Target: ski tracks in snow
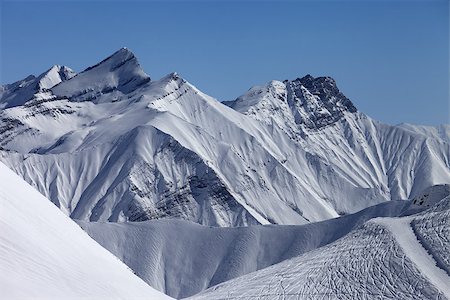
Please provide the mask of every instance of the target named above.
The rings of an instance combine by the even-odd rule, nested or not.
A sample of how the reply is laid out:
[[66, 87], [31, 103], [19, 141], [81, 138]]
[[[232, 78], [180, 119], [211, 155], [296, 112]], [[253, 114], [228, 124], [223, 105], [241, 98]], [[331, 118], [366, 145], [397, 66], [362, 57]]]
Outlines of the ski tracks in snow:
[[422, 275], [440, 291], [446, 298], [450, 299], [450, 276], [442, 269], [438, 267], [436, 262], [432, 255], [425, 249], [414, 232], [411, 226], [412, 218], [405, 217], [401, 218], [377, 218], [372, 221], [384, 227], [391, 232], [393, 236], [405, 254], [415, 265]]

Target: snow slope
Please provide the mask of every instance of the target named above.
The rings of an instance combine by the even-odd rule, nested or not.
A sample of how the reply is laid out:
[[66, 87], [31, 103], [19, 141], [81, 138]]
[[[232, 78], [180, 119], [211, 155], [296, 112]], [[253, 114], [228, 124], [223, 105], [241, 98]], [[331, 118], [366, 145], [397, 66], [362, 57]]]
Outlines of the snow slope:
[[0, 163], [0, 282], [1, 298], [6, 299], [170, 299], [169, 297], [148, 286], [115, 257], [95, 242], [72, 221], [40, 194], [5, 166]]
[[448, 196], [424, 212], [411, 216], [396, 218], [389, 217], [372, 219], [346, 236], [326, 246], [275, 265], [220, 284], [189, 299], [335, 299], [448, 299], [450, 295], [450, 274], [448, 265], [441, 262], [448, 262], [450, 252], [445, 251], [450, 245], [448, 230], [450, 226], [449, 210], [450, 196]]
[[450, 182], [450, 143], [437, 135], [424, 134], [423, 130], [382, 124], [360, 113], [337, 87], [336, 82], [328, 77], [315, 78], [308, 76], [290, 81], [273, 81], [263, 86], [252, 88], [248, 93], [225, 105], [200, 91], [175, 73], [154, 82], [143, 72], [135, 56], [125, 47], [98, 64], [55, 86], [37, 93], [26, 104], [0, 110], [0, 159], [74, 219], [97, 221], [137, 221], [166, 218], [184, 219], [201, 224], [221, 227], [260, 224], [301, 224], [324, 220], [351, 213], [385, 201], [412, 198], [428, 186]]
[[175, 298], [182, 298], [191, 296], [219, 283], [256, 271], [331, 243], [345, 235], [371, 218], [383, 216], [399, 216], [412, 204], [408, 201], [392, 201], [374, 206], [354, 214], [317, 223], [297, 226], [255, 226], [232, 228], [219, 228], [209, 227], [178, 220], [163, 220], [139, 222], [113, 223], [86, 222], [78, 221], [79, 225], [94, 239], [129, 266], [135, 273], [150, 285]]

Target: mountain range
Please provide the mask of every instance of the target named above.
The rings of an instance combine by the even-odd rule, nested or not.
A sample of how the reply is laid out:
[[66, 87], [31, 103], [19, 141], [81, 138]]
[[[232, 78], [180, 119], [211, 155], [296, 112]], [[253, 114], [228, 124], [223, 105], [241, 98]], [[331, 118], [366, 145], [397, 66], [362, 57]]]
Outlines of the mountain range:
[[342, 216], [382, 202], [412, 198], [428, 186], [450, 182], [449, 153], [450, 126], [430, 127], [407, 125], [392, 126], [380, 123], [358, 111], [349, 99], [340, 91], [332, 78], [307, 76], [293, 80], [275, 81], [253, 88], [235, 100], [222, 103], [202, 92], [175, 73], [154, 81], [143, 71], [137, 59], [129, 49], [122, 48], [101, 62], [77, 74], [67, 67], [55, 66], [38, 77], [30, 76], [19, 82], [1, 87], [0, 104], [5, 108], [0, 111], [0, 159], [72, 218], [78, 220], [119, 222], [174, 218], [211, 226], [228, 227], [262, 224], [304, 224]]
[[38, 76], [31, 75], [20, 81], [0, 87], [0, 291], [10, 299], [27, 298], [164, 299], [189, 297], [193, 299], [450, 299], [450, 125], [426, 126], [408, 124], [390, 125], [379, 122], [360, 112], [338, 87], [333, 78], [307, 75], [293, 80], [275, 80], [252, 88], [234, 100], [221, 102], [199, 90], [174, 72], [156, 81], [145, 73], [134, 54], [128, 48], [122, 48], [97, 64], [78, 73], [65, 66], [54, 66]]

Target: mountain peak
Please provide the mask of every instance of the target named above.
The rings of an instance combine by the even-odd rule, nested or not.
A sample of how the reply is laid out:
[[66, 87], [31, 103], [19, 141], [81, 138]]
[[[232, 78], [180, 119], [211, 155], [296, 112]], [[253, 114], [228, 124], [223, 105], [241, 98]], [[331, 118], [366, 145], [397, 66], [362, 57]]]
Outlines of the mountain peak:
[[71, 69], [65, 66], [54, 65], [49, 69], [38, 76], [31, 75], [20, 81], [4, 86], [1, 94], [0, 95], [0, 108], [7, 108], [22, 105], [33, 98], [35, 94], [52, 88], [60, 83], [68, 80], [77, 74]]
[[129, 48], [123, 47], [115, 52], [111, 55], [102, 61], [98, 64], [94, 66], [94, 67], [99, 65], [108, 61], [112, 61], [117, 63], [121, 63], [126, 62], [132, 60], [136, 60], [137, 62], [137, 59], [133, 52], [128, 49]]
[[326, 82], [330, 84], [336, 86], [336, 82], [332, 77], [328, 76], [324, 76], [318, 77], [316, 78], [309, 74], [308, 74], [304, 76], [305, 77], [295, 79], [295, 81], [299, 81], [300, 82], [305, 86], [311, 86], [316, 83], [321, 82]]
[[129, 63], [139, 68], [140, 68], [139, 62], [138, 61], [136, 57], [132, 51], [125, 47], [122, 47], [122, 48], [118, 50], [109, 56], [98, 63], [90, 67], [89, 67], [80, 73], [88, 72], [87, 71], [101, 67], [105, 67], [107, 66], [111, 67], [111, 71], [120, 67], [128, 63]]
[[176, 80], [178, 80], [180, 77], [178, 73], [177, 72], [173, 72], [169, 74], [160, 79], [161, 82]]
[[243, 113], [254, 115], [256, 119], [268, 120], [281, 112], [285, 115], [284, 118], [293, 119], [296, 124], [311, 129], [318, 129], [334, 123], [341, 119], [346, 111], [352, 113], [357, 111], [350, 100], [342, 94], [338, 88], [334, 79], [330, 77], [314, 77], [309, 74], [305, 76], [291, 81], [286, 79], [282, 82], [274, 80], [263, 86], [251, 88], [246, 94], [233, 101], [226, 102], [225, 104]]
[[129, 49], [124, 47], [115, 52], [97, 64], [86, 69], [70, 80], [51, 89], [56, 95], [70, 98], [77, 101], [94, 100], [105, 94], [114, 93], [118, 96], [128, 93], [145, 84], [151, 80], [149, 76], [142, 69], [135, 55]]
[[294, 108], [296, 122], [302, 123], [307, 127], [311, 129], [318, 129], [333, 124], [342, 118], [345, 112], [355, 113], [357, 110], [353, 104], [338, 88], [335, 80], [329, 76], [319, 77], [315, 78], [309, 74], [305, 76], [285, 83], [288, 91], [288, 102], [290, 107]]
[[73, 70], [65, 66], [55, 65], [43, 73], [37, 78], [38, 90], [44, 90], [49, 89], [61, 82], [68, 80], [75, 76], [77, 74]]
[[341, 92], [337, 86], [336, 81], [332, 77], [326, 76], [315, 78], [309, 74], [301, 78], [299, 78], [289, 83], [295, 90], [300, 85], [307, 89], [311, 94], [317, 96], [328, 110], [331, 112], [343, 111], [356, 112], [357, 110], [351, 101]]

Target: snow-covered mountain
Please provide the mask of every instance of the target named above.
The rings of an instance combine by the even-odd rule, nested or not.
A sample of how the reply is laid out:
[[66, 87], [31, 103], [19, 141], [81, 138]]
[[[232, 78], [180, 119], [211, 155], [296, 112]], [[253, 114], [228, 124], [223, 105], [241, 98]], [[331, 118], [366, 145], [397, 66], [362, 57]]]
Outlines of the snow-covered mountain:
[[33, 98], [33, 95], [39, 92], [45, 91], [62, 82], [68, 80], [76, 75], [76, 73], [68, 67], [55, 65], [48, 70], [37, 77], [31, 75], [20, 81], [0, 87], [0, 108], [7, 108], [22, 105]]
[[[255, 87], [234, 101], [223, 104], [203, 93], [175, 73], [153, 82], [141, 68], [135, 56], [124, 47], [98, 64], [49, 88], [34, 90], [31, 99], [19, 96], [21, 89], [9, 96], [19, 99], [8, 103], [7, 108], [0, 111], [0, 159], [74, 219], [97, 221], [140, 221], [165, 218], [176, 218], [214, 226], [233, 226], [259, 224], [301, 224], [323, 220], [354, 212], [388, 200], [412, 198], [429, 185], [450, 182], [450, 143], [439, 128], [434, 135], [421, 127], [390, 126], [375, 121], [358, 111], [342, 93], [332, 78], [307, 76], [291, 81], [273, 81], [261, 87]], [[3, 91], [14, 90], [6, 86]]]
[[114, 256], [94, 241], [70, 219], [62, 213], [43, 196], [0, 162], [0, 287], [2, 299], [172, 299], [147, 285]]
[[[450, 189], [448, 185], [429, 190], [416, 199], [413, 205], [421, 206], [421, 211], [415, 214], [398, 218], [388, 217], [372, 219], [335, 242], [272, 266], [223, 283], [194, 296], [188, 299], [396, 299], [450, 299]], [[446, 195], [443, 199], [438, 196]]]
[[[101, 62], [77, 74], [67, 67], [55, 66], [38, 76], [0, 87], [0, 160], [44, 195], [40, 195], [0, 164], [0, 255], [0, 289], [10, 296], [70, 297], [93, 296], [113, 298], [165, 297], [149, 287], [109, 253], [100, 247], [63, 214], [70, 216], [92, 237], [126, 264], [150, 286], [177, 298], [191, 296], [201, 299], [343, 298], [382, 297], [416, 299], [449, 297], [450, 185], [441, 185], [422, 191], [433, 184], [450, 184], [450, 124], [434, 127], [405, 124], [393, 126], [380, 123], [360, 112], [340, 90], [332, 78], [307, 76], [293, 80], [275, 81], [253, 88], [235, 100], [222, 103], [202, 92], [175, 73], [158, 80], [151, 80], [130, 50], [122, 48]], [[26, 283], [22, 292], [18, 287], [21, 280]], [[51, 205], [44, 196], [54, 203], [64, 214]]]
[[95, 99], [102, 99], [99, 95], [108, 94], [108, 98], [118, 97], [133, 91], [138, 87], [147, 83], [152, 79], [141, 69], [136, 57], [127, 48], [123, 48], [118, 51], [104, 60], [80, 73], [68, 83], [62, 82], [52, 88], [52, 92], [57, 96], [66, 97], [78, 101], [92, 100], [96, 103]]

